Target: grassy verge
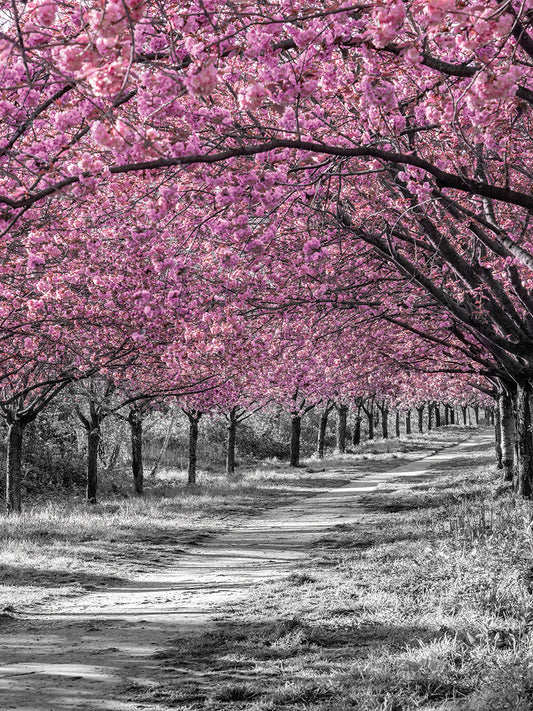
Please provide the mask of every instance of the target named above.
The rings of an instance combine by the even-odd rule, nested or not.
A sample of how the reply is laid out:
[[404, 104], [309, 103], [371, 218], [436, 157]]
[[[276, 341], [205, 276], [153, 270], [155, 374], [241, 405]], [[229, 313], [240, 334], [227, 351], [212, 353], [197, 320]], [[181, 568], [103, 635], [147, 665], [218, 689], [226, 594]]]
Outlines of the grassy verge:
[[[87, 507], [79, 497], [55, 502], [29, 504], [21, 517], [0, 516], [0, 609], [23, 609], [53, 597], [72, 595], [127, 579], [134, 574], [154, 567], [173, 565], [180, 550], [265, 509], [304, 496], [312, 496], [323, 488], [342, 484], [368, 471], [379, 471], [399, 465], [405, 459], [417, 457], [465, 436], [464, 430], [457, 428], [402, 440], [378, 441], [360, 446], [356, 453], [320, 462], [310, 460], [299, 470], [271, 462], [241, 470], [230, 480], [219, 472], [200, 472], [198, 487], [185, 487], [183, 474], [175, 471], [164, 471], [158, 479], [147, 482], [147, 496], [143, 499], [117, 497], [105, 498], [96, 507]], [[130, 482], [118, 482], [125, 492]]]
[[311, 559], [289, 578], [259, 587], [246, 603], [227, 610], [214, 629], [174, 641], [172, 647], [159, 654], [166, 666], [166, 683], [157, 688], [130, 690], [136, 700], [155, 701], [172, 708], [213, 711], [322, 710], [409, 711], [415, 709], [482, 711], [525, 711], [533, 708], [533, 541], [530, 504], [514, 499], [510, 492], [499, 485], [490, 461], [492, 453], [480, 447], [466, 450], [459, 461], [444, 464], [428, 478], [392, 483], [366, 499], [367, 518], [364, 526], [341, 525], [320, 541]]

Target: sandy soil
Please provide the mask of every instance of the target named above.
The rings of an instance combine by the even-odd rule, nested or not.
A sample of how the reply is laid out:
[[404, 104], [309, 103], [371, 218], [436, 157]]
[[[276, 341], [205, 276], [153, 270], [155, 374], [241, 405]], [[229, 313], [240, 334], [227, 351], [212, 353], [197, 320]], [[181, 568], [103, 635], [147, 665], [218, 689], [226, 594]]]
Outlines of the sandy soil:
[[[273, 509], [242, 524], [239, 529], [216, 537], [185, 552], [178, 552], [173, 564], [136, 577], [121, 587], [112, 587], [82, 596], [53, 603], [22, 615], [0, 615], [0, 708], [24, 711], [65, 711], [69, 710], [144, 711], [158, 707], [128, 700], [127, 688], [134, 682], [144, 684], [157, 683], [165, 671], [153, 654], [171, 638], [212, 623], [214, 615], [227, 603], [234, 604], [249, 592], [250, 587], [291, 573], [301, 560], [305, 560], [313, 543], [335, 526], [355, 522], [367, 515], [359, 502], [361, 495], [367, 496], [383, 483], [395, 482], [408, 484], [410, 478], [428, 476], [431, 468], [464, 456], [469, 449], [483, 443], [490, 447], [491, 435], [479, 431], [465, 442], [385, 473], [360, 476], [345, 486], [324, 491], [314, 497]], [[348, 464], [337, 473], [347, 479], [354, 475]]]

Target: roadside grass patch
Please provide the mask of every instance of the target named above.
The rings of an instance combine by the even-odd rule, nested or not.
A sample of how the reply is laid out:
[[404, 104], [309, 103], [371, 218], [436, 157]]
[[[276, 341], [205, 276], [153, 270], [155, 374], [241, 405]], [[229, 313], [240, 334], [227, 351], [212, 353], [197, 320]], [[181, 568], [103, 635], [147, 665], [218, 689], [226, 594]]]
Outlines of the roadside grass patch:
[[[452, 462], [444, 462], [432, 476], [413, 481], [397, 479], [367, 498], [364, 525], [339, 525], [317, 542], [307, 563], [285, 578], [256, 588], [252, 597], [233, 608], [228, 608], [213, 628], [174, 640], [161, 656], [168, 672], [163, 689], [181, 688], [187, 677], [195, 677], [195, 695], [203, 694], [202, 702], [183, 696], [183, 709], [217, 711], [228, 708], [252, 711], [341, 711], [359, 709], [366, 711], [458, 710], [467, 711], [525, 711], [533, 708], [533, 546], [531, 504], [515, 498], [507, 487], [502, 487], [494, 470], [486, 466], [487, 447], [470, 448], [456, 471]], [[135, 699], [154, 700], [149, 691]]]

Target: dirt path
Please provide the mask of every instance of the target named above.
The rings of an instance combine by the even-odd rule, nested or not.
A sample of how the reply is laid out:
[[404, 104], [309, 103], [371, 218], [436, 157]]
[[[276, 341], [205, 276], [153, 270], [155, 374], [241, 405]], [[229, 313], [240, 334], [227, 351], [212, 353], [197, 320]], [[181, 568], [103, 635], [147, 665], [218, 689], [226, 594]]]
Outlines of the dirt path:
[[[316, 496], [274, 509], [246, 522], [235, 531], [221, 535], [177, 557], [175, 567], [140, 575], [123, 587], [111, 588], [59, 603], [15, 620], [0, 620], [0, 708], [24, 711], [98, 711], [134, 711], [156, 707], [121, 700], [121, 688], [133, 681], [147, 683], [161, 677], [162, 668], [152, 654], [179, 632], [209, 624], [218, 607], [245, 596], [250, 586], [290, 573], [301, 559], [305, 559], [313, 542], [334, 526], [355, 522], [366, 514], [357, 503], [361, 494], [368, 495], [382, 483], [428, 476], [431, 468], [461, 457], [482, 444], [490, 447], [491, 435], [479, 431], [468, 441], [382, 474], [370, 474], [351, 481], [348, 485], [326, 491]], [[349, 479], [350, 469], [348, 465], [338, 473]]]

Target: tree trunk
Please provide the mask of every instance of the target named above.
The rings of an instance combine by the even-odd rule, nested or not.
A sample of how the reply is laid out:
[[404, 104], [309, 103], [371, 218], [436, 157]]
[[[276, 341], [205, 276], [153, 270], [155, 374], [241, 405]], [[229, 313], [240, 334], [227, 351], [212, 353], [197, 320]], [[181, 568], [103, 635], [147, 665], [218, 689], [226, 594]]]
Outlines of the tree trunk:
[[423, 421], [424, 405], [417, 407], [418, 419], [418, 431], [419, 433], [423, 433]]
[[337, 434], [337, 450], [341, 453], [345, 453], [346, 449], [347, 420], [348, 412], [348, 406], [344, 404], [338, 407]]
[[368, 440], [373, 440], [374, 438], [374, 416], [373, 407], [372, 409], [368, 410], [367, 414], [368, 424]]
[[531, 413], [531, 388], [529, 383], [520, 383], [517, 388], [516, 403], [516, 421], [517, 459], [517, 490], [519, 494], [526, 498], [531, 499], [533, 492], [533, 443]]
[[319, 427], [318, 431], [317, 454], [319, 459], [323, 459], [324, 455], [325, 445], [325, 440], [328, 420], [330, 411], [330, 407], [325, 407], [320, 416]]
[[455, 425], [456, 419], [456, 414], [455, 407], [452, 407], [450, 411], [450, 423], [451, 425]]
[[144, 476], [143, 469], [142, 444], [143, 424], [143, 415], [138, 409], [132, 408], [129, 413], [128, 418], [131, 430], [132, 467], [135, 494], [139, 496], [143, 496], [143, 480]]
[[479, 406], [477, 405], [474, 406], [475, 422], [476, 426], [479, 426]]
[[463, 425], [466, 426], [467, 424], [467, 414], [468, 407], [466, 406], [462, 406]]
[[395, 416], [395, 434], [397, 438], [399, 438], [401, 434], [400, 425], [400, 412], [396, 409]]
[[389, 412], [388, 408], [385, 407], [381, 409], [382, 423], [382, 435], [383, 439], [388, 439], [389, 434], [388, 429], [388, 418]]
[[[502, 437], [501, 420], [501, 411], [499, 405], [495, 411], [495, 425], [494, 429], [495, 435], [495, 450], [497, 466], [498, 471], [503, 469]], [[501, 395], [501, 393], [498, 397], [498, 402]]]
[[197, 452], [198, 436], [199, 429], [198, 424], [202, 413], [193, 412], [195, 413], [187, 413], [189, 421], [189, 436], [188, 459], [188, 485], [196, 485], [196, 480]]
[[449, 405], [446, 404], [445, 406], [444, 413], [445, 425], [449, 425], [450, 423], [450, 409]]
[[441, 418], [440, 407], [439, 403], [435, 403], [434, 405], [435, 415], [435, 427], [437, 428], [441, 426]]
[[427, 426], [428, 432], [432, 430], [433, 426], [433, 413], [434, 409], [432, 403], [428, 403], [428, 422]]
[[352, 442], [354, 446], [358, 446], [361, 441], [361, 417], [358, 413], [354, 419], [353, 429]]
[[412, 431], [411, 416], [411, 410], [407, 410], [405, 417], [405, 425], [406, 435], [411, 435]]
[[226, 463], [226, 474], [229, 476], [235, 474], [235, 453], [236, 443], [237, 421], [235, 408], [229, 412], [229, 421], [228, 425]]
[[513, 481], [514, 475], [514, 455], [515, 449], [514, 434], [514, 425], [515, 427], [512, 399], [508, 392], [504, 390], [498, 399], [500, 419], [502, 459], [503, 480], [509, 482]]
[[22, 508], [21, 488], [22, 470], [22, 449], [25, 424], [22, 420], [15, 420], [10, 423], [8, 428], [7, 449], [6, 484], [5, 488], [6, 510], [7, 514], [14, 513], [20, 513]]
[[298, 467], [300, 462], [300, 448], [301, 426], [301, 415], [292, 412], [291, 423], [290, 459], [290, 466]]
[[92, 423], [91, 428], [87, 431], [88, 443], [87, 466], [86, 500], [90, 504], [96, 504], [97, 500], [98, 463], [98, 447], [101, 437], [100, 422]]

